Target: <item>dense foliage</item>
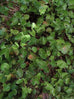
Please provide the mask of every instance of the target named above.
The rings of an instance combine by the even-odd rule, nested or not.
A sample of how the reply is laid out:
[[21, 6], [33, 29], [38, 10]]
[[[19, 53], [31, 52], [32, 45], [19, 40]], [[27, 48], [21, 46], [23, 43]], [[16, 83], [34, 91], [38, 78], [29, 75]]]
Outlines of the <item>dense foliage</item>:
[[74, 12], [73, 14], [74, 6], [74, 0], [0, 0], [0, 99], [42, 99], [42, 93], [47, 93], [47, 95], [48, 99], [74, 99], [74, 70], [74, 58], [73, 53], [74, 51], [73, 46], [74, 42], [74, 38], [73, 34], [74, 30], [73, 26], [74, 22]]

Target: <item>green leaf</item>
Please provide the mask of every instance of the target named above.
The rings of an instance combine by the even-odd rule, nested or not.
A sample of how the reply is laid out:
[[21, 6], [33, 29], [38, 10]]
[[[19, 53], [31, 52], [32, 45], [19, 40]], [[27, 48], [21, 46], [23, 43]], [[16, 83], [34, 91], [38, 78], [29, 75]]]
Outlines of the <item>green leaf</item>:
[[35, 54], [37, 52], [37, 48], [36, 47], [32, 47], [32, 50]]
[[45, 45], [47, 41], [48, 40], [44, 37], [42, 37], [41, 40], [42, 44]]
[[26, 5], [22, 5], [20, 8], [20, 10], [24, 12], [25, 14], [27, 7]]
[[42, 60], [36, 59], [36, 62], [39, 67], [39, 68], [44, 70], [44, 72], [49, 72], [49, 70], [47, 66], [49, 64], [47, 62]]
[[1, 65], [1, 70], [4, 71], [9, 70], [10, 67], [8, 63], [4, 63], [2, 64]]
[[25, 14], [24, 17], [25, 20], [28, 20], [29, 19], [29, 15], [27, 14]]
[[49, 83], [46, 82], [45, 84], [46, 86], [44, 87], [48, 90], [52, 90], [53, 88], [53, 86]]
[[54, 85], [56, 85], [59, 86], [57, 85], [63, 86], [64, 83], [62, 79], [59, 79], [57, 83]]
[[17, 90], [16, 89], [12, 90], [10, 93], [9, 91], [8, 97], [9, 99], [16, 95], [17, 94]]
[[69, 69], [69, 73], [73, 73], [74, 71], [74, 69], [70, 70]]
[[22, 77], [23, 75], [23, 70], [22, 69], [18, 69], [17, 72], [18, 77]]
[[6, 51], [4, 55], [5, 55], [5, 58], [9, 60], [9, 48], [6, 48]]
[[11, 29], [10, 32], [11, 30], [11, 34], [17, 35], [19, 32], [20, 31]]
[[42, 0], [45, 1], [47, 3], [50, 1], [48, 0]]
[[69, 5], [74, 5], [74, 0], [69, 0]]
[[55, 95], [55, 89], [50, 83], [46, 82], [45, 83], [45, 89], [49, 91], [50, 91], [51, 95], [52, 93], [54, 97]]
[[66, 90], [67, 94], [71, 94], [72, 92], [72, 88], [69, 88]]
[[6, 28], [2, 28], [1, 30], [0, 28], [0, 36], [4, 36], [5, 32], [6, 32]]
[[59, 50], [64, 54], [68, 53], [69, 50], [71, 46], [71, 44], [68, 44], [64, 46]]
[[25, 86], [26, 87], [22, 87], [22, 98], [24, 99], [28, 96], [27, 95], [31, 93], [32, 89]]
[[42, 59], [46, 59], [47, 57], [46, 53], [44, 49], [40, 48], [39, 50], [39, 54]]
[[21, 84], [23, 81], [23, 79], [18, 79], [16, 82], [16, 84]]
[[7, 75], [4, 75], [7, 77], [7, 81], [11, 80], [11, 74]]
[[47, 56], [50, 56], [51, 54], [50, 49], [48, 49], [47, 52]]
[[36, 28], [36, 24], [34, 23], [32, 23], [32, 29]]
[[67, 62], [62, 61], [64, 60], [59, 60], [58, 59], [57, 64], [58, 67], [63, 69], [64, 68], [68, 68], [68, 67], [66, 63]]
[[31, 37], [30, 35], [25, 35], [24, 38], [26, 41], [29, 41]]
[[10, 91], [10, 84], [3, 84], [3, 91], [7, 91], [6, 92]]
[[61, 87], [59, 86], [57, 86], [56, 89], [59, 93], [61, 91]]
[[35, 85], [39, 85], [40, 83], [41, 73], [39, 73], [35, 76], [36, 77], [32, 79], [32, 84]]
[[33, 31], [29, 31], [30, 34], [35, 37], [36, 33], [34, 29], [31, 30]]
[[26, 64], [24, 63], [22, 63], [21, 66], [22, 69], [26, 67]]
[[66, 84], [69, 84], [70, 80], [70, 78], [66, 78], [65, 81]]
[[67, 42], [65, 43], [63, 39], [59, 39], [58, 41], [57, 39], [57, 46], [58, 50], [62, 52], [63, 54], [67, 54], [71, 46], [71, 44]]
[[41, 15], [45, 13], [47, 8], [49, 7], [46, 5], [42, 5], [44, 6], [40, 6], [39, 10], [40, 14]]
[[17, 24], [18, 22], [18, 17], [17, 19], [16, 17], [12, 19], [11, 27], [12, 26], [13, 26]]

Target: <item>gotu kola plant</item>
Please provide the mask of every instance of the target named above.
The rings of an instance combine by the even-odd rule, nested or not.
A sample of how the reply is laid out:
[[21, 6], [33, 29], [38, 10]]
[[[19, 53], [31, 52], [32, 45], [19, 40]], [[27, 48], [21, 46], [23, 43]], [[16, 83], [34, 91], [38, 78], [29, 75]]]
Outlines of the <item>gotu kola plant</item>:
[[40, 99], [44, 98], [53, 99], [74, 99], [74, 58], [73, 54], [74, 50], [73, 46], [74, 42], [74, 37], [73, 33], [74, 31], [73, 26], [74, 20], [74, 16], [73, 12], [74, 8], [74, 1], [72, 0], [1, 0], [0, 3], [0, 99]]

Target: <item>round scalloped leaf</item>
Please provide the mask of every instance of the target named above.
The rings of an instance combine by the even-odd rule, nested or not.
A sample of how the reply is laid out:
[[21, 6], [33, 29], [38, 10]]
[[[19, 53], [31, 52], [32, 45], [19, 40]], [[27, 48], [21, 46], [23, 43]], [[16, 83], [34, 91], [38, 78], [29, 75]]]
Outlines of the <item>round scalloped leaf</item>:
[[9, 68], [10, 68], [8, 63], [3, 63], [1, 66], [1, 70], [4, 71], [9, 70]]
[[57, 63], [57, 65], [58, 67], [63, 69], [64, 68], [68, 68], [68, 66], [66, 62], [62, 60], [58, 60]]

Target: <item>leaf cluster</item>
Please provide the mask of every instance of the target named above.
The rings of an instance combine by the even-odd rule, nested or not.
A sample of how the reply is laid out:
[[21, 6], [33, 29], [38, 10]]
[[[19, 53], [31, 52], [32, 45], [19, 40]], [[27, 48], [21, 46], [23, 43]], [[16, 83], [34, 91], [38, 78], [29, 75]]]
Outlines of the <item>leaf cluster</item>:
[[74, 22], [74, 15], [73, 11], [74, 9], [74, 1], [72, 0], [1, 0], [0, 3], [0, 99], [42, 99], [42, 93], [47, 93], [48, 95], [48, 99], [74, 99], [74, 34], [74, 30], [73, 26]]

